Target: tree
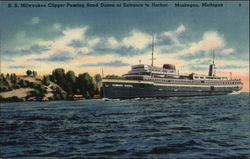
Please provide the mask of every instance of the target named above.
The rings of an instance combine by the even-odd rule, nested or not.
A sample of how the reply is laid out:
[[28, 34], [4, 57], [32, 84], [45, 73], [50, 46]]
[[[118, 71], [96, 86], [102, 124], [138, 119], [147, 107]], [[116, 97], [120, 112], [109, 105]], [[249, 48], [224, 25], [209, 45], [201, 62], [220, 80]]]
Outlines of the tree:
[[19, 85], [23, 88], [24, 88], [28, 87], [29, 83], [28, 85], [28, 81], [22, 79], [19, 81]]
[[76, 81], [76, 77], [74, 72], [72, 71], [68, 71], [66, 74], [66, 79], [72, 83], [75, 83]]
[[27, 70], [26, 72], [27, 76], [31, 76], [32, 75], [32, 71], [31, 70]]
[[37, 72], [33, 70], [32, 75], [33, 73], [33, 77], [36, 77], [37, 76]]
[[58, 68], [54, 70], [53, 70], [52, 74], [52, 78], [54, 81], [56, 83], [60, 86], [65, 90], [65, 89], [67, 86], [67, 82], [65, 72], [63, 68]]
[[3, 72], [2, 74], [1, 72], [0, 79], [1, 80], [5, 79]]
[[77, 81], [76, 87], [78, 88], [81, 94], [84, 94], [85, 90], [85, 85], [84, 84], [85, 80], [83, 74], [79, 74]]
[[63, 68], [58, 68], [54, 70], [53, 69], [52, 75], [55, 80], [54, 82], [58, 83], [59, 84], [62, 79], [65, 78], [65, 73], [63, 72], [65, 72]]
[[122, 77], [115, 75], [108, 75], [104, 78], [113, 79], [120, 79]]
[[100, 74], [96, 74], [94, 77], [96, 82], [99, 83], [101, 80], [102, 79]]
[[72, 71], [68, 71], [66, 74], [66, 84], [65, 89], [69, 94], [73, 94], [74, 93], [76, 89], [75, 90], [76, 81], [76, 77], [74, 72]]
[[50, 81], [49, 76], [43, 76], [42, 82], [44, 85], [49, 86], [50, 85]]
[[36, 99], [39, 100], [43, 99], [45, 95], [46, 91], [47, 92], [45, 87], [40, 84], [38, 84], [35, 89], [36, 89], [36, 93], [37, 91], [36, 95]]
[[3, 74], [1, 74], [0, 79], [0, 91], [8, 91], [9, 89], [9, 85], [6, 78], [5, 78]]
[[9, 73], [7, 73], [6, 78], [8, 81], [10, 78], [10, 77]]
[[79, 88], [81, 93], [85, 95], [87, 91], [88, 93], [88, 94], [92, 95], [94, 92], [94, 85], [92, 77], [87, 73], [82, 73], [84, 74], [79, 74], [77, 84], [77, 88]]
[[10, 76], [10, 79], [13, 84], [16, 84], [17, 80], [16, 74], [14, 73], [13, 72]]

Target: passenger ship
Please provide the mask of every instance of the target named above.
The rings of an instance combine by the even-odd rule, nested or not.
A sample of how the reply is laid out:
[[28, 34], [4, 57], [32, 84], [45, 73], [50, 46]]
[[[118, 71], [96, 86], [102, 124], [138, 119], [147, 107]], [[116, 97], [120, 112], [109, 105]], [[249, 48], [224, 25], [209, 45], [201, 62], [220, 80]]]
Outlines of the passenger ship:
[[130, 71], [122, 76], [122, 79], [102, 79], [103, 87], [103, 97], [110, 99], [119, 99], [138, 98], [167, 97], [190, 96], [222, 95], [230, 93], [241, 90], [243, 86], [243, 84], [240, 79], [235, 79], [224, 77], [220, 77], [215, 75], [215, 69], [214, 56], [213, 59], [213, 63], [209, 65], [208, 75], [202, 75], [193, 73], [189, 74], [179, 74], [176, 70], [175, 66], [171, 64], [164, 64], [163, 67], [157, 67], [153, 65], [153, 48], [152, 50], [152, 64], [150, 65], [143, 64], [133, 65]]

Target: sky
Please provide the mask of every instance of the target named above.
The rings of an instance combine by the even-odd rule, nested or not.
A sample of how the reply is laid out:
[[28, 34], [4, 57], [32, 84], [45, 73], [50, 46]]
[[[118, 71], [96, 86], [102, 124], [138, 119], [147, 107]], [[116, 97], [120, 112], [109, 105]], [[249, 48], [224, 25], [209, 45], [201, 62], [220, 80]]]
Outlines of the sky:
[[[53, 2], [47, 1], [5, 2], [1, 1], [0, 27], [1, 50], [1, 73], [10, 73], [25, 74], [27, 69], [36, 70], [39, 75], [50, 74], [54, 68], [63, 68], [67, 71], [72, 69], [76, 74], [88, 72], [92, 75], [99, 73], [101, 75], [103, 69], [104, 74], [112, 74], [121, 75], [127, 73], [132, 65], [138, 64], [140, 60], [142, 64], [151, 64], [152, 37], [154, 36], [154, 55], [155, 59], [154, 64], [159, 67], [167, 63], [174, 64], [180, 73], [194, 73], [208, 74], [208, 66], [212, 61], [212, 53], [215, 53], [216, 74], [220, 76], [225, 76], [229, 77], [231, 71], [234, 78], [241, 78], [244, 83], [244, 87], [243, 91], [249, 91], [249, 5], [247, 1], [211, 1], [211, 3], [223, 4], [223, 7], [201, 7], [202, 3], [210, 1], [187, 2], [183, 1], [153, 1], [117, 2], [111, 1], [99, 2], [67, 1]], [[143, 7], [100, 7], [101, 3], [117, 5], [119, 3], [143, 4]], [[199, 4], [200, 7], [174, 7], [175, 3]], [[21, 7], [21, 3], [46, 5], [46, 7], [36, 8], [28, 7]], [[161, 3], [168, 4], [168, 7], [152, 7], [151, 3]], [[67, 3], [85, 5], [84, 7], [67, 7]], [[86, 7], [87, 3], [98, 4], [98, 7]], [[50, 7], [53, 4], [66, 5], [60, 8]], [[150, 4], [148, 8], [145, 3]], [[18, 7], [14, 7], [16, 3]]]

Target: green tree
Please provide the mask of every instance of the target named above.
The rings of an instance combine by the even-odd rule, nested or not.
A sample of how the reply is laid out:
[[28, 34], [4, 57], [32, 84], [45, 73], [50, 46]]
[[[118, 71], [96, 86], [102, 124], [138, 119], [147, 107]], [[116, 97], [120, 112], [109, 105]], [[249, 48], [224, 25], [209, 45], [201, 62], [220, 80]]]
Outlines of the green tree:
[[65, 72], [63, 68], [58, 68], [54, 70], [53, 70], [52, 74], [52, 78], [54, 81], [56, 83], [60, 86], [65, 90], [65, 89], [67, 86], [67, 82]]
[[104, 78], [113, 79], [121, 79], [121, 77], [116, 75], [108, 75]]
[[17, 80], [16, 74], [14, 73], [13, 72], [10, 76], [10, 79], [13, 84], [16, 84]]
[[[54, 99], [56, 100], [60, 100], [63, 99], [65, 94], [63, 96], [63, 94], [60, 88], [58, 87], [54, 87], [53, 90]], [[66, 97], [65, 96], [65, 98], [66, 98]]]
[[9, 73], [7, 73], [6, 78], [8, 80], [10, 80], [10, 76]]
[[76, 90], [75, 88], [76, 82], [76, 77], [74, 72], [72, 71], [68, 71], [66, 74], [66, 84], [65, 89], [69, 94], [73, 94]]
[[44, 97], [46, 92], [47, 92], [45, 87], [40, 84], [38, 84], [35, 89], [36, 89], [36, 93], [37, 91], [36, 95], [36, 99], [39, 100], [43, 99], [43, 97]]
[[50, 81], [49, 76], [43, 76], [42, 83], [43, 84], [47, 86], [51, 85], [50, 84]]
[[52, 75], [55, 81], [53, 82], [59, 83], [60, 83], [60, 82], [64, 77], [65, 79], [65, 72], [63, 68], [58, 68], [54, 70], [53, 69]]
[[74, 72], [72, 71], [68, 71], [66, 74], [66, 79], [72, 83], [75, 83], [76, 81], [76, 77]]
[[31, 76], [32, 75], [32, 71], [31, 70], [27, 70], [26, 72], [27, 76]]
[[0, 78], [0, 80], [5, 79], [4, 75], [5, 74], [1, 73]]
[[32, 75], [33, 73], [33, 77], [36, 77], [37, 76], [37, 72], [33, 70]]
[[28, 82], [28, 87], [33, 88], [37, 87], [35, 86], [37, 85], [33, 82]]
[[94, 77], [96, 82], [99, 83], [101, 80], [102, 79], [100, 74], [96, 74]]
[[8, 91], [9, 89], [9, 85], [6, 78], [5, 78], [3, 74], [1, 74], [0, 79], [0, 91]]
[[87, 91], [89, 95], [93, 95], [94, 91], [94, 87], [93, 78], [87, 73], [82, 73], [84, 74], [79, 74], [77, 85], [77, 88], [79, 88], [81, 93], [85, 95], [86, 95], [86, 93]]
[[29, 85], [28, 81], [22, 79], [19, 81], [19, 85], [24, 88], [28, 87]]

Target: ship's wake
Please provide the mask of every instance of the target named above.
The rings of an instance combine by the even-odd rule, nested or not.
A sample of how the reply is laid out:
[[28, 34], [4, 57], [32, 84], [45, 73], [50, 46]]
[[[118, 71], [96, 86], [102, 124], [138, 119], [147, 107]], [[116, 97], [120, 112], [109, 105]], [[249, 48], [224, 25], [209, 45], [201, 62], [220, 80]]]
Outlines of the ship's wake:
[[241, 92], [234, 91], [234, 92], [228, 94], [231, 95], [237, 95], [241, 93]]

